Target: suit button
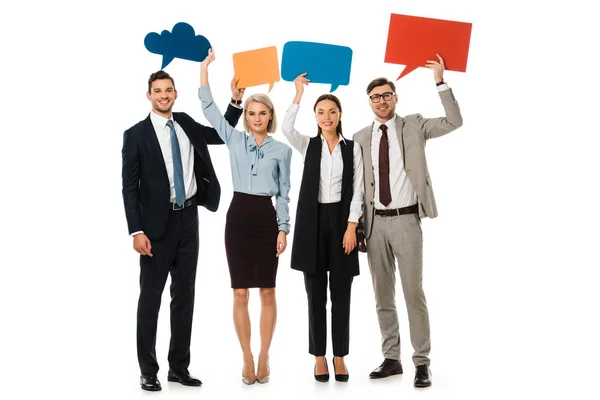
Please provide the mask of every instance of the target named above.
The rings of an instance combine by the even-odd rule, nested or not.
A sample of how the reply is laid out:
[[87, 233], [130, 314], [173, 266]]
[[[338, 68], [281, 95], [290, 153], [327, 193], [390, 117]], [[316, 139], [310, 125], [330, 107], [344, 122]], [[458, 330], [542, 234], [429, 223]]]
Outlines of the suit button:
[[374, 186], [374, 183], [372, 182], [369, 184], [372, 186]]
[[375, 203], [372, 201], [370, 201], [370, 205], [373, 205]]

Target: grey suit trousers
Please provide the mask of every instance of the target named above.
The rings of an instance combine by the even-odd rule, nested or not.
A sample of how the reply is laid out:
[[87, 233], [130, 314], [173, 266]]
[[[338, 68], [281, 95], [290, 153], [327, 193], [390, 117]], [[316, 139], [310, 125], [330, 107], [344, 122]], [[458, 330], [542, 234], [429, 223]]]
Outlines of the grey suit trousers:
[[422, 284], [422, 250], [423, 240], [419, 216], [415, 214], [408, 214], [397, 216], [375, 216], [370, 237], [367, 241], [367, 253], [376, 301], [376, 306], [382, 338], [382, 351], [385, 358], [400, 360], [400, 340], [399, 325], [395, 297], [396, 275], [396, 259], [398, 262], [398, 267], [409, 320], [411, 342], [414, 350], [413, 361], [415, 365], [429, 365], [430, 339], [430, 329], [428, 311]]

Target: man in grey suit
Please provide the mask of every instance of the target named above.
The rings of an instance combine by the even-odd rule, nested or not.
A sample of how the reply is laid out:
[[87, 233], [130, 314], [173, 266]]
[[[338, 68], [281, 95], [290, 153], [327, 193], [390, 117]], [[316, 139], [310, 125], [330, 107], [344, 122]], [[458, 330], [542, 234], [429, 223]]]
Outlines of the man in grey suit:
[[379, 324], [382, 336], [383, 363], [370, 374], [370, 378], [381, 378], [403, 373], [400, 357], [400, 333], [395, 301], [395, 265], [397, 260], [409, 321], [411, 342], [414, 349], [413, 359], [416, 369], [414, 384], [417, 388], [431, 386], [430, 363], [430, 328], [426, 300], [422, 286], [422, 241], [421, 218], [438, 216], [424, 150], [426, 140], [442, 136], [462, 126], [462, 118], [459, 107], [449, 86], [443, 81], [444, 59], [437, 54], [439, 61], [427, 61], [426, 67], [432, 70], [446, 116], [438, 118], [425, 118], [418, 114], [401, 117], [395, 114], [395, 106], [398, 100], [394, 83], [384, 78], [374, 79], [367, 88], [370, 104], [376, 119], [368, 126], [356, 133], [353, 138], [363, 148], [365, 194], [365, 207], [358, 234], [359, 250], [367, 252], [375, 296]]

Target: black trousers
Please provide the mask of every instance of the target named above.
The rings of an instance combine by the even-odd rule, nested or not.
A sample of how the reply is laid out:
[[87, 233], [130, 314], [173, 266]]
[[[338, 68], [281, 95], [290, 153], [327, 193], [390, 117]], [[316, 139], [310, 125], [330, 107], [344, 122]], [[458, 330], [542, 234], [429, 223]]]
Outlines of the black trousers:
[[327, 317], [326, 313], [328, 280], [331, 296], [331, 315], [333, 352], [334, 356], [343, 357], [349, 353], [349, 326], [351, 289], [353, 278], [342, 273], [344, 267], [341, 263], [343, 251], [342, 243], [344, 231], [341, 231], [341, 203], [333, 203], [331, 204], [319, 204], [318, 216], [317, 251], [317, 262], [315, 274], [304, 273], [306, 290], [308, 299], [309, 323], [309, 353], [315, 356], [324, 356], [326, 352], [327, 330]]
[[170, 295], [171, 293], [170, 314], [171, 335], [168, 358], [170, 368], [176, 370], [188, 368], [190, 361], [190, 344], [194, 304], [196, 272], [197, 268], [199, 244], [198, 217], [198, 207], [193, 205], [182, 210], [170, 211], [166, 231], [160, 239], [151, 241], [153, 257], [140, 256], [140, 294], [137, 313], [137, 351], [141, 373], [145, 375], [155, 375], [159, 369], [155, 351], [158, 318], [162, 295], [168, 275], [171, 274]]

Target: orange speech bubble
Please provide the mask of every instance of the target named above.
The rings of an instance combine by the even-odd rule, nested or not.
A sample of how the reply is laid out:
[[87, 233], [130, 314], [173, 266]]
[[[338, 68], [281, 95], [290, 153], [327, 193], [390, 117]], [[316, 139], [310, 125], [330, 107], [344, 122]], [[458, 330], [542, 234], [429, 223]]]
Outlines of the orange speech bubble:
[[262, 48], [233, 54], [234, 74], [239, 80], [237, 84], [237, 88], [244, 88], [269, 83], [269, 93], [273, 87], [274, 83], [280, 81], [280, 76], [277, 49], [274, 45], [270, 47]]
[[438, 60], [436, 53], [440, 54], [444, 60], [446, 70], [466, 72], [466, 68], [471, 34], [472, 24], [468, 23], [395, 14], [391, 14], [385, 58], [384, 62], [407, 65], [399, 76], [397, 80], [419, 67], [424, 67], [427, 60]]

